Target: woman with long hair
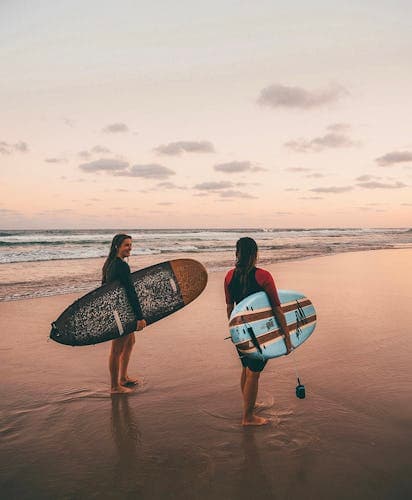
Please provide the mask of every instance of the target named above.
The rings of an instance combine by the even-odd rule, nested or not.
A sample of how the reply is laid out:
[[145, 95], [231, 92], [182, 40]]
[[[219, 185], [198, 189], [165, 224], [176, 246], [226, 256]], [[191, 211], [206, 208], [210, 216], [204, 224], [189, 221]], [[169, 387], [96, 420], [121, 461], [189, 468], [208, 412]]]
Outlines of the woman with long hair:
[[[136, 318], [136, 331], [142, 330], [146, 325], [135, 289], [131, 280], [131, 274], [129, 265], [123, 260], [131, 254], [132, 244], [132, 240], [131, 236], [122, 233], [115, 235], [112, 241], [109, 254], [103, 266], [102, 273], [102, 284], [109, 283], [118, 280], [124, 286], [128, 299]], [[127, 393], [132, 391], [132, 387], [138, 384], [138, 379], [129, 377], [127, 373], [128, 364], [133, 347], [135, 343], [135, 334], [131, 333], [112, 341], [109, 363], [111, 382], [111, 393]]]
[[[287, 351], [288, 355], [293, 348], [290, 339], [289, 329], [286, 322], [272, 275], [266, 270], [256, 267], [258, 252], [258, 246], [253, 238], [243, 237], [236, 242], [236, 267], [227, 272], [224, 283], [228, 319], [235, 305], [248, 296], [259, 291], [266, 291], [273, 310], [274, 315], [284, 336]], [[268, 419], [257, 416], [254, 412], [258, 390], [258, 385], [260, 374], [268, 361], [257, 360], [243, 356], [238, 352], [242, 364], [241, 383], [241, 388], [243, 399], [243, 414], [242, 425], [263, 425], [268, 423]]]

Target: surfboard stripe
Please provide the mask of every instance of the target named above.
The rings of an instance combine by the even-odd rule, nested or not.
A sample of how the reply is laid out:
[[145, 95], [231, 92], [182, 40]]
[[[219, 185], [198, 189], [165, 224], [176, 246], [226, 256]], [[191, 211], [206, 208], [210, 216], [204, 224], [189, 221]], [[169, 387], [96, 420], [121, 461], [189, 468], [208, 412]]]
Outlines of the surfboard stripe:
[[[259, 345], [263, 344], [278, 337], [283, 336], [279, 328], [258, 336], [256, 335]], [[252, 342], [248, 340], [235, 344], [238, 349], [243, 351], [252, 349], [254, 346]], [[299, 323], [299, 328], [304, 328], [313, 324], [316, 320], [316, 314], [307, 317], [304, 323]], [[294, 333], [296, 330], [298, 325], [296, 322], [289, 325], [288, 324], [290, 333]]]
[[[230, 321], [229, 326], [230, 327], [236, 326], [272, 317], [273, 313], [272, 309], [265, 309], [267, 310], [253, 311], [247, 312], [243, 314], [239, 315], [235, 317]], [[303, 300], [290, 303], [281, 306], [284, 313], [296, 310], [313, 304], [311, 302], [309, 299], [303, 299]]]

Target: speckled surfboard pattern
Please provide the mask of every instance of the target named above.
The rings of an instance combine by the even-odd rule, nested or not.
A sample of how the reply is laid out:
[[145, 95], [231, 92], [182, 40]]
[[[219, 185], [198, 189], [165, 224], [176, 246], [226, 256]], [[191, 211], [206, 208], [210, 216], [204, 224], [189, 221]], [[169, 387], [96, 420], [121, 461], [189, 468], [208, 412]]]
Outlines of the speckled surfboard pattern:
[[[229, 322], [229, 328], [232, 341], [236, 346], [242, 355], [257, 359], [268, 359], [278, 357], [286, 354], [286, 346], [278, 324], [273, 314], [269, 300], [265, 292], [258, 292], [247, 297], [234, 307]], [[311, 301], [301, 293], [288, 290], [278, 290], [280, 302], [288, 324], [292, 343], [295, 347], [299, 347], [312, 333], [316, 325], [316, 311]]]
[[[52, 325], [50, 338], [62, 344], [77, 346], [95, 344], [115, 339], [133, 332], [135, 323], [135, 317], [124, 288], [118, 281], [100, 287], [77, 300], [66, 309]], [[201, 294], [207, 283], [207, 273], [202, 264], [192, 259], [176, 259], [151, 266], [147, 268], [132, 273], [131, 277], [142, 309], [143, 315], [148, 325], [152, 324], [184, 307]]]

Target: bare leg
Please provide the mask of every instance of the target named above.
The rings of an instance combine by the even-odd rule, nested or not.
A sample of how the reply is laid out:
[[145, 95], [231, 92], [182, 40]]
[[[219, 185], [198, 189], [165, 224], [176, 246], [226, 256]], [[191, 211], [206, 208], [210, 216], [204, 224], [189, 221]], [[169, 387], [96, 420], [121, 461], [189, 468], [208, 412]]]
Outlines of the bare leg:
[[244, 392], [244, 388], [246, 380], [246, 368], [244, 367], [242, 367], [241, 379], [240, 381], [242, 396]]
[[109, 361], [109, 366], [111, 381], [111, 393], [126, 393], [131, 392], [131, 389], [121, 386], [119, 382], [119, 372], [120, 358], [124, 345], [126, 338], [120, 338], [112, 341], [110, 356]]
[[126, 337], [127, 342], [125, 342], [120, 358], [120, 384], [124, 386], [127, 385], [136, 385], [139, 379], [131, 378], [127, 375], [127, 370], [130, 358], [131, 353], [133, 349], [135, 342], [135, 334], [131, 333]]
[[258, 384], [259, 380], [260, 372], [254, 372], [247, 368], [246, 369], [246, 378], [243, 390], [243, 395], [244, 407], [242, 425], [246, 426], [251, 425], [263, 425], [268, 423], [268, 419], [263, 418], [258, 416], [254, 414], [254, 409], [256, 401], [258, 390]]

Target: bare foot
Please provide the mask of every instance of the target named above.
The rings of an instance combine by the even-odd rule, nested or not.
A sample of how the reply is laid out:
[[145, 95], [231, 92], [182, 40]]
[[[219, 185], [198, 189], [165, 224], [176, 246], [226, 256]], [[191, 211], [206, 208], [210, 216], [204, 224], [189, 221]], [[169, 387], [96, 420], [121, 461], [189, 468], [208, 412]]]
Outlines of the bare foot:
[[124, 394], [132, 392], [132, 389], [130, 388], [119, 385], [119, 386], [112, 388], [111, 389], [111, 394]]
[[262, 409], [266, 407], [266, 404], [263, 402], [256, 402], [254, 408], [255, 409]]
[[121, 379], [119, 384], [125, 387], [130, 386], [134, 386], [139, 384], [139, 379], [133, 378], [131, 378], [127, 376], [125, 379]]
[[243, 419], [242, 424], [244, 426], [258, 426], [265, 425], [269, 423], [269, 420], [265, 418], [254, 415], [249, 419]]

